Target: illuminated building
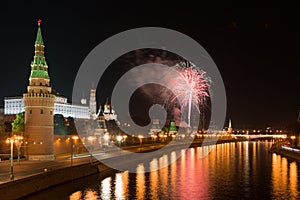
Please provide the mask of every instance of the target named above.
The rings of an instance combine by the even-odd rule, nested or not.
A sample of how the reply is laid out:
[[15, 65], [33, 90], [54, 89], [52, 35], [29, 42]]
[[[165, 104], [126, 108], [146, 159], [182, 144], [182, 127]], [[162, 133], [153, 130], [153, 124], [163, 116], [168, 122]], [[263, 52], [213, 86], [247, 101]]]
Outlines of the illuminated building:
[[[90, 117], [90, 112], [88, 107], [83, 105], [77, 105], [71, 104], [67, 102], [67, 98], [63, 97], [56, 96], [55, 98], [54, 107], [54, 114], [61, 114], [66, 117], [71, 117], [81, 119], [89, 119]], [[6, 97], [4, 100], [4, 114], [7, 115], [15, 115], [17, 114], [25, 111], [25, 109], [23, 97]]]
[[96, 91], [95, 89], [91, 89], [90, 91], [90, 95], [89, 106], [91, 116], [95, 116], [96, 112]]
[[159, 119], [153, 119], [153, 123], [150, 130], [149, 134], [153, 135], [159, 133], [161, 131]]
[[36, 39], [35, 44], [35, 52], [34, 59], [31, 65], [31, 72], [29, 80], [29, 85], [27, 88], [27, 93], [23, 93], [23, 98], [25, 110], [25, 136], [28, 142], [27, 147], [27, 155], [29, 160], [54, 160], [54, 149], [53, 145], [54, 139], [54, 117], [53, 119], [54, 109], [55, 96], [52, 92], [52, 89], [50, 83], [50, 78], [48, 72], [48, 68], [44, 54], [44, 45], [42, 37], [40, 23], [40, 19], [38, 22], [38, 30]]
[[172, 135], [177, 133], [177, 130], [176, 125], [174, 120], [171, 120], [169, 130], [169, 134]]
[[[104, 106], [104, 108], [103, 115], [106, 121], [108, 121], [112, 120], [117, 121], [117, 116], [113, 108], [112, 110], [111, 107], [109, 103], [108, 102], [108, 97]], [[98, 114], [99, 116], [100, 111]]]
[[228, 131], [226, 131], [230, 134], [232, 134], [233, 130], [231, 122], [231, 119], [229, 119]]

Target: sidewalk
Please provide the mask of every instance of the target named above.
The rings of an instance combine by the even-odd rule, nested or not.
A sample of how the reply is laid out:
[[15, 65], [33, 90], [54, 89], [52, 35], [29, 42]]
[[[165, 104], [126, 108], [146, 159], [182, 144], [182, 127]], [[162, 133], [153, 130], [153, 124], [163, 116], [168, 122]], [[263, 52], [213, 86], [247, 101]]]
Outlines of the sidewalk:
[[[15, 158], [13, 168], [14, 180], [15, 180], [41, 173], [43, 173], [47, 170], [52, 170], [71, 166], [71, 162], [70, 155], [61, 156], [57, 157], [54, 161], [31, 161], [23, 159], [20, 160], [20, 164], [19, 166], [16, 159]], [[10, 164], [10, 160], [5, 160], [0, 162], [0, 184], [11, 181], [10, 179], [11, 169]], [[74, 158], [73, 161], [73, 165], [77, 165], [90, 162], [90, 159], [86, 157], [82, 157], [84, 158]]]

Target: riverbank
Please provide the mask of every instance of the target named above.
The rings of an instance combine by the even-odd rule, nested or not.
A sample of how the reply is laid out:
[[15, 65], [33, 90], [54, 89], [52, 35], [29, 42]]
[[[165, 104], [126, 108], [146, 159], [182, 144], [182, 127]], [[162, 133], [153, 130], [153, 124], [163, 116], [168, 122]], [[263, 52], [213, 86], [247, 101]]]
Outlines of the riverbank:
[[299, 161], [300, 161], [300, 150], [298, 149], [287, 147], [285, 147], [283, 142], [278, 142], [274, 144], [273, 144], [271, 148], [270, 149], [270, 153], [275, 153], [285, 157]]
[[18, 199], [45, 189], [77, 179], [95, 174], [104, 173], [102, 174], [109, 173], [115, 173], [115, 170], [109, 168], [99, 162], [97, 162], [92, 164], [88, 163], [76, 166], [58, 169], [51, 171], [46, 171], [43, 173], [21, 179], [3, 184], [0, 185], [0, 199], [4, 200], [7, 199]]

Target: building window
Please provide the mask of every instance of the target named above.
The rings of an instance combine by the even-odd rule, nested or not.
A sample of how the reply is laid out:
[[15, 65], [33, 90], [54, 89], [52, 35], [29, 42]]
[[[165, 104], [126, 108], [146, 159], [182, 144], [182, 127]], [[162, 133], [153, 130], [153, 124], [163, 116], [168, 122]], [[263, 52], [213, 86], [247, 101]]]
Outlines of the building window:
[[41, 114], [43, 114], [43, 109], [41, 109]]
[[51, 109], [50, 111], [50, 115], [53, 115], [53, 111]]
[[40, 89], [40, 93], [43, 93], [42, 89], [41, 91]]
[[31, 110], [30, 108], [29, 113], [32, 114], [32, 109]]

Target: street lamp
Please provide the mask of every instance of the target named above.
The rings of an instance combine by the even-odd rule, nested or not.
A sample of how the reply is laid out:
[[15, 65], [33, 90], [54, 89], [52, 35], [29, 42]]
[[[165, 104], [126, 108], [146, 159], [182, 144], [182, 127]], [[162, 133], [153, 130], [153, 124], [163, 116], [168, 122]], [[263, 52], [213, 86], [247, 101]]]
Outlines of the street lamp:
[[106, 133], [103, 137], [105, 141], [105, 146], [108, 146], [109, 136], [110, 135]]
[[91, 144], [90, 147], [90, 160], [92, 164], [92, 156], [93, 146], [93, 142], [95, 139], [95, 137], [94, 136], [90, 136], [87, 138]]
[[[73, 157], [75, 153], [76, 155], [76, 140], [80, 138], [79, 137], [75, 135], [71, 137], [72, 141], [71, 139], [71, 167], [73, 164]], [[75, 144], [73, 144], [73, 140], [75, 140]], [[75, 148], [75, 152], [73, 153], [74, 148]]]
[[292, 141], [292, 145], [294, 148], [294, 141], [296, 138], [296, 136], [291, 136]]
[[124, 135], [122, 136], [124, 141], [124, 145], [126, 145], [126, 143], [125, 143], [128, 136], [126, 135]]
[[11, 181], [14, 181], [13, 162], [13, 146], [15, 141], [17, 147], [18, 153], [18, 164], [20, 164], [20, 150], [21, 144], [20, 140], [24, 139], [23, 138], [22, 136], [17, 136], [15, 135], [13, 136], [12, 137], [7, 139], [6, 142], [9, 143], [10, 143], [10, 170], [11, 168], [10, 173], [10, 177]]
[[18, 165], [20, 165], [20, 152], [21, 144], [23, 143], [22, 139], [23, 141], [23, 137], [22, 136], [18, 136], [14, 135], [13, 137], [13, 141], [15, 142], [17, 149], [18, 153], [17, 151], [18, 155]]
[[140, 151], [141, 149], [142, 142], [143, 136], [144, 135], [138, 135], [138, 136], [140, 143]]
[[119, 144], [120, 147], [121, 145], [121, 140], [123, 139], [121, 135], [118, 135], [116, 138]]
[[10, 147], [10, 170], [11, 168], [10, 173], [10, 180], [13, 181], [14, 181], [13, 166], [13, 144], [14, 140], [12, 138], [8, 138], [6, 141], [8, 144], [9, 142], [11, 146]]

